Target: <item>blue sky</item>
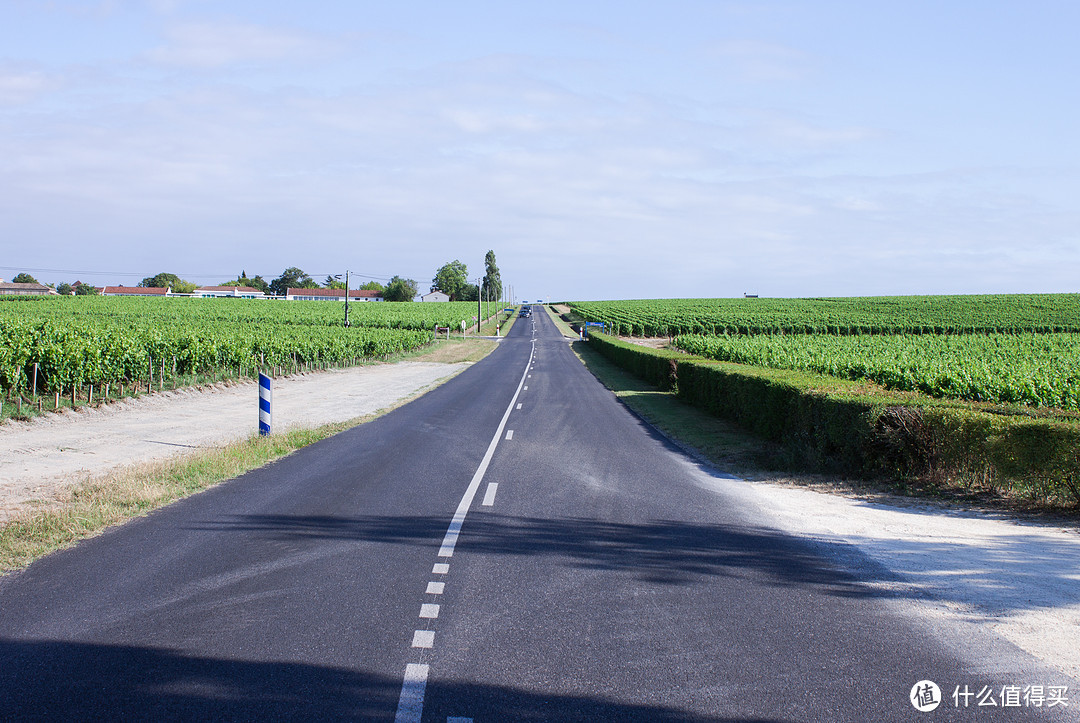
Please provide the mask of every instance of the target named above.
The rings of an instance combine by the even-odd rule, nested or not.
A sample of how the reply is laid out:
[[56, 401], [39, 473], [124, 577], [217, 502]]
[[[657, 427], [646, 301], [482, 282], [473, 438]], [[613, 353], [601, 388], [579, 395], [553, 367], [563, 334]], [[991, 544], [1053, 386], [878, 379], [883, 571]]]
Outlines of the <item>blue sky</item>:
[[129, 284], [164, 270], [200, 283], [221, 282], [244, 271], [271, 279], [294, 265], [319, 278], [348, 269], [361, 277], [410, 276], [426, 290], [438, 266], [458, 258], [478, 277], [489, 248], [519, 300], [740, 296], [840, 296], [878, 294], [1067, 292], [1080, 287], [1080, 142], [1076, 142], [1079, 4], [1074, 2], [910, 1], [700, 2], [296, 2], [209, 0], [0, 1], [0, 277], [29, 269], [39, 280]]

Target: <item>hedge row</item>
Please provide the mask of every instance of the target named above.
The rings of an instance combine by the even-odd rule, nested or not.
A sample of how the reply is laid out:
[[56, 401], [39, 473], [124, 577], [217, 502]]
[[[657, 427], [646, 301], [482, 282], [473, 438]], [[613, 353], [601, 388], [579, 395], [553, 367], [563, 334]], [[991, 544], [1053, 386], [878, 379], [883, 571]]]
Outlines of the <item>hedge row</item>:
[[1080, 506], [1080, 423], [1063, 418], [1045, 419], [945, 404], [917, 395], [902, 395], [869, 388], [864, 384], [809, 373], [766, 369], [714, 361], [628, 343], [608, 335], [590, 334], [590, 346], [622, 368], [663, 389], [675, 390], [682, 400], [766, 438], [783, 444], [816, 469], [865, 477], [920, 478], [972, 487], [1017, 493], [1045, 504]]

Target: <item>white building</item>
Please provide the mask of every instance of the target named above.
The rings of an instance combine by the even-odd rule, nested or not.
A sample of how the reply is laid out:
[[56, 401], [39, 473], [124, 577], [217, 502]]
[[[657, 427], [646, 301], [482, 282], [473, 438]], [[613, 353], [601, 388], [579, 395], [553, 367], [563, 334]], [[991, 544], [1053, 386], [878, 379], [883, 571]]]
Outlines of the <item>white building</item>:
[[252, 287], [242, 286], [209, 286], [196, 288], [190, 295], [194, 298], [232, 298], [263, 299], [267, 298], [266, 294]]

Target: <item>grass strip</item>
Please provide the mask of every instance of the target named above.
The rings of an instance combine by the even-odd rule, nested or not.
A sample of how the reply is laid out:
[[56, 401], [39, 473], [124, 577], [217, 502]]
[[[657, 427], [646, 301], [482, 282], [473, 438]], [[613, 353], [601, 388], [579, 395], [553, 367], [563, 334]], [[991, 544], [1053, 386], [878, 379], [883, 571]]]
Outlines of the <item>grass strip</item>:
[[574, 330], [553, 305], [544, 305], [543, 307], [556, 326], [565, 337], [574, 338], [579, 338], [579, 334]]
[[[264, 437], [256, 436], [208, 450], [189, 453], [166, 460], [123, 467], [107, 475], [71, 488], [53, 504], [45, 508], [17, 514], [0, 526], [0, 574], [21, 569], [51, 552], [67, 548], [102, 531], [280, 459], [304, 447], [376, 418], [405, 404], [446, 380], [441, 381], [380, 411], [346, 421], [327, 424], [312, 428], [296, 428]], [[424, 353], [410, 355], [412, 361], [433, 361], [447, 363], [478, 361], [496, 348], [498, 342], [471, 339], [466, 341], [437, 342]]]
[[634, 412], [690, 454], [702, 458], [721, 469], [741, 475], [758, 475], [763, 466], [768, 466], [778, 451], [775, 446], [739, 429], [734, 425], [683, 403], [672, 392], [662, 390], [625, 371], [589, 346], [588, 342], [580, 341], [571, 344], [574, 352], [590, 372], [622, 402]]
[[197, 452], [168, 460], [125, 467], [70, 490], [54, 506], [17, 515], [0, 527], [0, 573], [20, 569], [49, 552], [68, 547], [109, 527], [139, 516], [281, 458], [301, 448], [368, 420], [360, 418], [354, 421], [329, 424], [312, 429], [297, 429], [265, 437], [258, 436], [209, 450]]

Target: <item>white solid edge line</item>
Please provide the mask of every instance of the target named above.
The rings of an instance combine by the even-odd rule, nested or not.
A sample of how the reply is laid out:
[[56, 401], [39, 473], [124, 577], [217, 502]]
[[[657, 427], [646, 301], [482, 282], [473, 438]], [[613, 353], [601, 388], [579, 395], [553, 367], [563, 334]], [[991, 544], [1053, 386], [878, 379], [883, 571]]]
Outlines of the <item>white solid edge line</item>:
[[[457, 509], [445, 535], [438, 556], [442, 557], [452, 557], [461, 528], [496, 448], [506, 424], [524, 384], [528, 367], [528, 362], [517, 389], [500, 422], [481, 462], [460, 501]], [[531, 363], [535, 349], [535, 343], [530, 352], [529, 363]]]
[[394, 723], [419, 723], [422, 715], [424, 695], [430, 666], [423, 664], [407, 664]]

